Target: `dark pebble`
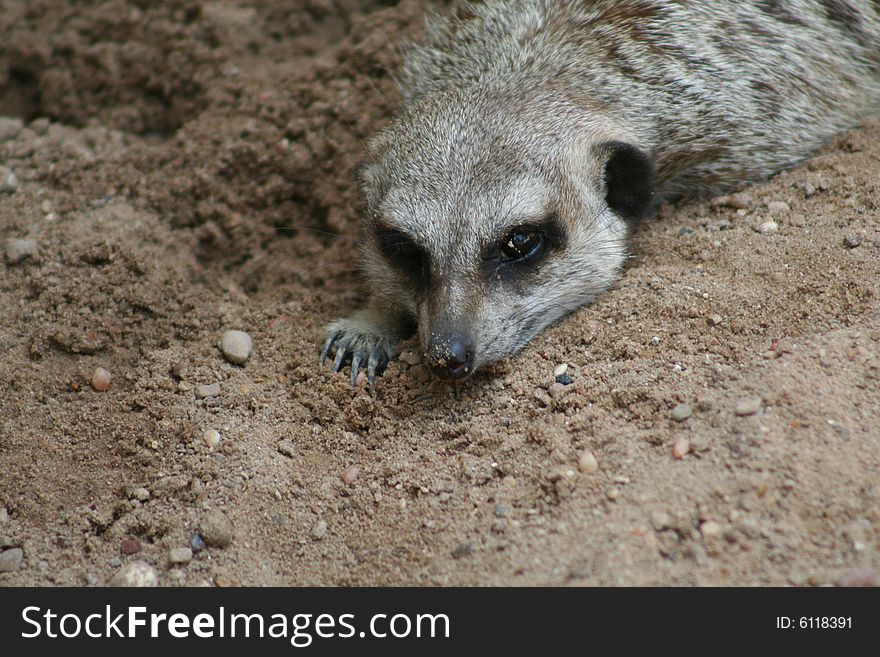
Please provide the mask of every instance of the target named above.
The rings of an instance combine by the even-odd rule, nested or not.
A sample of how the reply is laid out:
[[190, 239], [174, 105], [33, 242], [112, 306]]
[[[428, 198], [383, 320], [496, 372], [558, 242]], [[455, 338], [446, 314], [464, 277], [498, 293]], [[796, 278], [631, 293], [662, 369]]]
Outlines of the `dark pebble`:
[[126, 539], [121, 542], [120, 551], [125, 555], [130, 555], [135, 554], [141, 551], [142, 547], [140, 542], [136, 539]]
[[455, 559], [459, 559], [470, 556], [474, 553], [476, 548], [474, 544], [470, 542], [466, 542], [458, 545], [451, 551], [451, 556]]
[[566, 373], [564, 373], [556, 377], [556, 382], [563, 385], [570, 385], [573, 383], [573, 379]]
[[191, 547], [194, 553], [204, 550], [207, 547], [205, 542], [202, 538], [199, 532], [194, 532], [191, 538]]

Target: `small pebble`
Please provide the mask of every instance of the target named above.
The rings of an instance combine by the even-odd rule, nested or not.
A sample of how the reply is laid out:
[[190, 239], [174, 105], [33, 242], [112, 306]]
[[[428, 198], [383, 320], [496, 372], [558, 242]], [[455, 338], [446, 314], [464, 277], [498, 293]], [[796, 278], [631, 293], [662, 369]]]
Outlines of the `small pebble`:
[[311, 535], [314, 540], [322, 540], [326, 535], [328, 530], [328, 526], [325, 520], [320, 520], [312, 527], [311, 531]]
[[340, 477], [343, 482], [348, 485], [352, 484], [359, 477], [360, 471], [357, 466], [353, 465], [344, 470]]
[[685, 455], [689, 453], [691, 448], [689, 440], [685, 438], [679, 438], [674, 442], [673, 449], [673, 455], [675, 459], [679, 460], [683, 459]]
[[0, 524], [5, 524], [8, 520], [8, 512], [6, 508], [4, 507], [0, 507]]
[[455, 559], [461, 559], [472, 555], [477, 550], [473, 542], [465, 542], [457, 545], [451, 552], [451, 556]]
[[208, 448], [212, 449], [218, 445], [221, 439], [221, 434], [217, 430], [213, 429], [208, 429], [203, 434], [203, 440], [208, 447]]
[[411, 350], [404, 350], [400, 355], [399, 360], [410, 366], [414, 366], [419, 364], [422, 362], [422, 358], [420, 354], [415, 351]]
[[651, 513], [651, 523], [656, 531], [662, 531], [670, 526], [671, 520], [669, 514], [663, 511], [655, 511]]
[[705, 521], [700, 526], [700, 532], [705, 539], [715, 539], [720, 537], [722, 533], [721, 527], [717, 522], [711, 521]]
[[568, 364], [562, 363], [557, 366], [554, 371], [554, 376], [558, 381], [558, 378], [566, 373], [568, 369]]
[[191, 537], [190, 544], [193, 552], [196, 553], [206, 549], [207, 545], [198, 532], [194, 532]]
[[23, 552], [22, 548], [13, 548], [0, 553], [0, 572], [14, 572], [21, 569], [23, 561]]
[[789, 221], [793, 226], [798, 227], [804, 227], [806, 224], [806, 218], [802, 215], [798, 214], [791, 217]]
[[564, 384], [560, 382], [555, 382], [549, 386], [547, 393], [551, 399], [557, 399], [564, 395], [569, 389], [568, 385]]
[[181, 570], [177, 568], [171, 568], [167, 573], [167, 578], [172, 582], [177, 584], [182, 583], [185, 579], [185, 573]]
[[816, 194], [816, 188], [811, 182], [806, 182], [804, 185], [804, 193], [806, 198], [810, 198]]
[[14, 139], [18, 136], [24, 125], [22, 120], [18, 118], [8, 117], [0, 117], [0, 143]]
[[112, 376], [110, 372], [104, 368], [98, 367], [92, 372], [91, 383], [92, 387], [97, 391], [104, 392], [110, 388]]
[[202, 399], [219, 396], [221, 391], [221, 387], [219, 383], [212, 384], [202, 384], [195, 387], [195, 396], [200, 399]]
[[672, 419], [678, 422], [682, 422], [692, 416], [692, 410], [691, 406], [685, 403], [678, 404], [678, 405], [672, 409], [671, 414]]
[[134, 489], [133, 494], [132, 492], [134, 498], [142, 502], [146, 501], [150, 495], [149, 491], [143, 487], [139, 487]]
[[569, 374], [565, 373], [556, 376], [556, 383], [563, 386], [568, 386], [572, 384], [573, 380]]
[[768, 211], [775, 215], [787, 213], [790, 211], [790, 206], [786, 202], [778, 201], [772, 201], [767, 204]]
[[598, 461], [594, 454], [591, 451], [587, 450], [580, 454], [578, 461], [578, 466], [581, 471], [586, 474], [595, 474], [599, 469]]
[[113, 577], [108, 584], [114, 587], [155, 587], [158, 583], [158, 577], [154, 568], [148, 564], [142, 561], [134, 561], [122, 567]]
[[759, 232], [763, 234], [773, 234], [777, 233], [779, 229], [779, 225], [774, 221], [766, 221], [761, 224], [759, 228]]
[[735, 409], [736, 416], [747, 416], [756, 414], [762, 408], [762, 400], [758, 397], [752, 397], [743, 399], [737, 402]]
[[126, 555], [130, 555], [135, 554], [141, 551], [142, 547], [140, 541], [136, 539], [130, 538], [122, 541], [120, 546], [120, 550], [122, 554]]
[[19, 186], [19, 181], [15, 173], [5, 167], [0, 167], [0, 193], [6, 192], [7, 193], [11, 193], [17, 190]]
[[231, 330], [225, 332], [221, 338], [220, 344], [220, 348], [224, 355], [231, 363], [239, 365], [244, 365], [251, 355], [253, 347], [252, 339], [249, 334], [236, 330]]
[[280, 442], [277, 447], [279, 453], [290, 458], [294, 458], [297, 454], [295, 446], [291, 441], [285, 439]]
[[614, 501], [618, 499], [620, 495], [620, 490], [616, 488], [612, 488], [606, 492], [606, 496], [610, 501]]
[[184, 564], [190, 562], [193, 557], [193, 552], [191, 548], [187, 547], [178, 547], [170, 550], [168, 557], [171, 564]]
[[361, 387], [367, 384], [369, 379], [367, 374], [363, 371], [359, 371], [356, 376], [355, 383], [355, 387]]
[[718, 326], [722, 324], [723, 320], [722, 315], [714, 314], [707, 317], [707, 323], [711, 326]]
[[843, 242], [845, 247], [850, 249], [854, 249], [858, 247], [862, 244], [862, 239], [861, 235], [857, 234], [853, 234], [846, 237]]
[[37, 242], [32, 239], [23, 239], [11, 238], [6, 241], [4, 250], [5, 258], [9, 264], [18, 264], [35, 253], [37, 249]]
[[226, 514], [219, 510], [215, 509], [207, 513], [200, 524], [199, 533], [201, 537], [208, 546], [223, 548], [231, 544], [234, 536], [234, 529], [232, 524]]

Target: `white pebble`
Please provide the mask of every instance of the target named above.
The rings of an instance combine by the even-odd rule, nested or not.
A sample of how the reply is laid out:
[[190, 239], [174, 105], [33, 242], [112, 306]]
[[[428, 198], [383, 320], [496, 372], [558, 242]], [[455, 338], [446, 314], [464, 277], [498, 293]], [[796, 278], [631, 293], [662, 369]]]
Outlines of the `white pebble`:
[[759, 226], [759, 232], [763, 234], [773, 234], [777, 233], [779, 229], [779, 225], [774, 221], [766, 221]]
[[678, 405], [672, 409], [671, 414], [672, 419], [678, 422], [682, 422], [687, 419], [692, 415], [692, 410], [691, 406], [685, 403], [678, 404]]
[[233, 330], [225, 332], [221, 338], [220, 344], [220, 348], [226, 358], [234, 364], [241, 365], [245, 364], [251, 355], [253, 347], [252, 337], [243, 331]]
[[790, 211], [790, 206], [786, 202], [778, 201], [772, 201], [767, 204], [768, 210], [771, 214], [777, 215], [786, 213]]
[[146, 488], [142, 487], [134, 488], [133, 494], [134, 498], [142, 502], [146, 501], [150, 497], [150, 493]]
[[19, 182], [16, 174], [7, 168], [3, 167], [0, 167], [0, 193], [4, 192], [11, 193], [17, 190], [19, 186]]
[[127, 564], [118, 571], [109, 582], [110, 586], [117, 587], [155, 587], [158, 583], [158, 578], [155, 569], [144, 561], [135, 561]]
[[690, 442], [685, 438], [680, 438], [675, 441], [673, 448], [673, 455], [675, 459], [679, 460], [683, 459], [686, 454], [690, 452]]
[[754, 397], [752, 398], [748, 398], [738, 401], [735, 410], [736, 415], [741, 416], [747, 416], [755, 414], [761, 409], [762, 401], [760, 397]]
[[319, 540], [323, 539], [327, 532], [328, 528], [326, 521], [320, 519], [313, 527], [311, 531], [311, 535], [315, 540]]
[[578, 462], [579, 469], [586, 474], [593, 474], [599, 470], [599, 466], [598, 461], [594, 454], [590, 451], [586, 450], [579, 455]]
[[221, 439], [221, 435], [218, 430], [212, 429], [208, 429], [203, 434], [203, 439], [206, 445], [211, 449], [212, 449], [218, 445]]
[[190, 547], [178, 547], [178, 548], [174, 548], [169, 551], [169, 561], [173, 564], [183, 564], [192, 561], [193, 553]]
[[722, 531], [721, 527], [717, 522], [711, 521], [704, 521], [700, 527], [700, 532], [705, 539], [714, 539], [719, 537]]
[[4, 252], [6, 259], [9, 264], [17, 264], [34, 254], [37, 249], [37, 242], [32, 239], [21, 239], [11, 238], [6, 241]]
[[195, 396], [200, 399], [219, 396], [221, 391], [221, 387], [219, 383], [212, 384], [204, 384], [198, 385], [195, 389]]
[[568, 364], [562, 363], [557, 366], [554, 371], [554, 377], [559, 377], [567, 373], [568, 368]]
[[341, 475], [341, 478], [344, 483], [348, 485], [352, 484], [357, 478], [360, 472], [359, 467], [352, 465], [345, 470]]

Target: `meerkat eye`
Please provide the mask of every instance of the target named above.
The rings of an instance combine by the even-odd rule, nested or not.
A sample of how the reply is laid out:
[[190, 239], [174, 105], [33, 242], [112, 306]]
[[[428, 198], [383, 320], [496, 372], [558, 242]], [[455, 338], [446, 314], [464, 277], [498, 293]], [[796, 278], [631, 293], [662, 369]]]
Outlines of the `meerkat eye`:
[[394, 265], [414, 276], [423, 276], [427, 269], [427, 256], [424, 250], [409, 237], [400, 231], [390, 228], [380, 228], [376, 234], [380, 249], [387, 259]]
[[504, 259], [508, 261], [521, 260], [531, 258], [537, 255], [543, 247], [545, 239], [545, 234], [541, 229], [530, 226], [520, 226], [511, 231], [500, 245], [500, 250]]

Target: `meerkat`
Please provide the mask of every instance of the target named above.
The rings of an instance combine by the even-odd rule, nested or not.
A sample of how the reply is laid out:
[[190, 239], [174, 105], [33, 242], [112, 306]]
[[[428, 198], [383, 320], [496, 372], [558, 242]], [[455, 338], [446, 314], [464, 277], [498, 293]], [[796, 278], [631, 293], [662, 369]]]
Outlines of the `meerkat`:
[[456, 3], [448, 17], [430, 19], [425, 42], [409, 50], [400, 75], [403, 105], [386, 129], [373, 139], [358, 177], [366, 208], [363, 260], [370, 296], [366, 307], [330, 325], [320, 362], [332, 356], [334, 372], [350, 362], [352, 383], [362, 367], [371, 381], [384, 370], [398, 342], [417, 331], [429, 365], [441, 377], [461, 379], [486, 364], [518, 351], [541, 330], [593, 300], [617, 278], [627, 254], [627, 237], [635, 223], [649, 215], [659, 202], [681, 196], [715, 194], [797, 164], [823, 144], [877, 110], [880, 103], [880, 0], [488, 0]]

